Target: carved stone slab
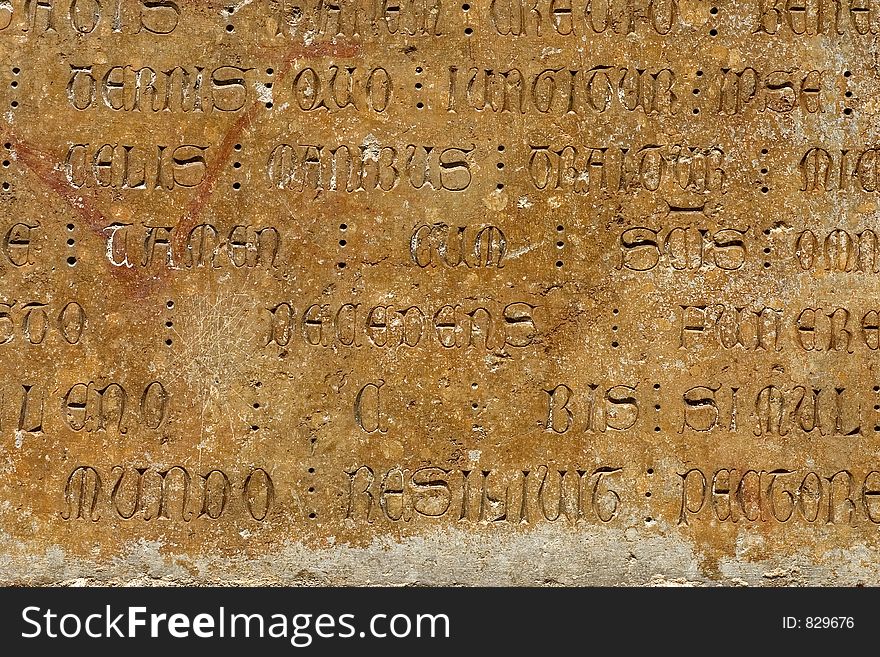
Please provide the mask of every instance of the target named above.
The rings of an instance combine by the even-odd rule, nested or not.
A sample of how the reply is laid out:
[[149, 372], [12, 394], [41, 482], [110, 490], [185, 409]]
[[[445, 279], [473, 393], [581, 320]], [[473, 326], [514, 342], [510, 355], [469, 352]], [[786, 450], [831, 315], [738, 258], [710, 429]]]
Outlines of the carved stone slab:
[[880, 341], [880, 142], [875, 61], [880, 7], [872, 0], [468, 0], [245, 0], [236, 4], [179, 0], [12, 0], [0, 4], [0, 474], [0, 579], [3, 583], [638, 584], [659, 583], [880, 584], [880, 376], [876, 368]]

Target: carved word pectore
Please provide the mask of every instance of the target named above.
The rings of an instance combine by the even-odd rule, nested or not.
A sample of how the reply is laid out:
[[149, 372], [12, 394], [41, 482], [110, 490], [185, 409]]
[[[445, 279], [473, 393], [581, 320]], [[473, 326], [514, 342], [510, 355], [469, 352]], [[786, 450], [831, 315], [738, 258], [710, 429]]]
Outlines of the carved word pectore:
[[381, 67], [366, 68], [354, 66], [340, 66], [332, 63], [325, 71], [319, 72], [310, 66], [290, 73], [293, 101], [289, 106], [307, 112], [321, 110], [333, 112], [348, 108], [357, 111], [364, 109], [383, 114], [388, 108], [393, 94], [394, 84], [389, 72]]
[[489, 0], [489, 26], [500, 35], [521, 36], [546, 36], [555, 34], [566, 36], [609, 34], [627, 35], [639, 32], [648, 34], [667, 35], [682, 23], [678, 0]]
[[724, 192], [726, 176], [724, 151], [716, 146], [706, 148], [681, 145], [645, 145], [636, 149], [616, 146], [599, 146], [595, 147], [568, 145], [558, 146], [531, 144], [527, 167], [530, 183], [538, 190], [562, 190], [578, 194], [632, 191], [642, 189], [650, 192], [683, 190]]
[[78, 143], [70, 145], [65, 160], [65, 170], [68, 181], [74, 187], [144, 190], [186, 188], [196, 187], [203, 181], [207, 172], [207, 154], [210, 147], [190, 144], [175, 146], [135, 146], [116, 143], [107, 143], [95, 146], [87, 143]]
[[781, 351], [788, 340], [798, 349], [805, 351], [821, 351], [853, 353], [856, 348], [866, 348], [873, 351], [880, 349], [880, 309], [871, 309], [854, 312], [842, 307], [815, 307], [787, 310], [781, 308], [736, 306], [721, 304], [680, 305], [679, 324], [679, 346], [688, 349], [707, 342], [728, 349], [732, 349]]
[[103, 109], [131, 112], [235, 112], [244, 109], [255, 94], [247, 79], [247, 74], [257, 69], [232, 66], [221, 66], [207, 70], [200, 66], [183, 67], [177, 66], [164, 70], [159, 70], [146, 66], [136, 68], [129, 65], [110, 65], [94, 64], [85, 66], [70, 65], [70, 77], [67, 87], [67, 97], [71, 106], [78, 110]]
[[715, 385], [695, 385], [682, 394], [682, 413], [679, 434], [688, 430], [700, 432], [734, 432], [742, 430], [757, 437], [786, 436], [793, 432], [813, 436], [848, 437], [862, 435], [862, 396], [856, 391], [842, 387], [817, 387], [813, 385], [783, 385], [769, 384], [759, 388]]
[[798, 167], [801, 177], [800, 191], [809, 192], [849, 191], [880, 192], [880, 147], [871, 147], [860, 149], [852, 149], [829, 150], [818, 146], [808, 149], [798, 163]]
[[880, 472], [872, 470], [862, 475], [845, 469], [829, 474], [820, 474], [811, 469], [801, 468], [751, 469], [721, 468], [714, 471], [694, 468], [678, 474], [681, 496], [678, 525], [686, 525], [695, 520], [730, 522], [805, 522], [810, 523], [856, 525], [865, 520], [880, 525]]
[[290, 37], [327, 40], [339, 37], [349, 37], [360, 40], [393, 35], [412, 37], [432, 37], [444, 35], [441, 25], [448, 16], [451, 6], [438, 0], [412, 0], [408, 2], [376, 2], [369, 0], [273, 0], [270, 4], [275, 23], [275, 37]]
[[94, 466], [83, 465], [74, 469], [67, 479], [63, 493], [64, 509], [59, 513], [63, 520], [83, 519], [97, 522], [103, 518], [138, 519], [145, 521], [162, 520], [180, 520], [184, 522], [217, 520], [223, 516], [239, 516], [243, 510], [253, 520], [262, 521], [270, 514], [275, 502], [275, 486], [269, 473], [263, 468], [253, 468], [245, 475], [237, 478], [216, 467], [201, 474], [192, 473], [180, 464], [165, 468], [114, 465], [103, 477]]
[[534, 343], [540, 332], [533, 313], [540, 307], [524, 302], [514, 302], [506, 304], [471, 305], [469, 310], [459, 304], [447, 304], [435, 309], [423, 310], [415, 305], [402, 307], [348, 303], [335, 307], [330, 304], [311, 304], [298, 313], [291, 303], [284, 302], [266, 309], [270, 315], [266, 343], [286, 347], [299, 333], [306, 344], [323, 347], [367, 347], [390, 348], [440, 346], [446, 349], [475, 347], [492, 351], [503, 350], [509, 347], [526, 347]]
[[761, 112], [769, 111], [784, 114], [799, 110], [808, 114], [823, 112], [822, 91], [822, 78], [828, 71], [812, 70], [803, 71], [796, 68], [784, 70], [775, 70], [765, 73], [760, 72], [750, 67], [739, 70], [723, 68], [720, 71], [717, 112], [725, 116], [739, 114], [748, 108]]
[[609, 430], [624, 431], [634, 426], [639, 416], [639, 406], [636, 396], [636, 386], [623, 385], [603, 386], [596, 384], [588, 384], [584, 392], [584, 399], [573, 404], [574, 392], [568, 385], [560, 384], [551, 389], [545, 389], [546, 413], [543, 424], [545, 431], [562, 434], [574, 429], [585, 432], [605, 432]]
[[361, 146], [347, 145], [326, 146], [315, 144], [280, 144], [273, 148], [267, 162], [267, 176], [272, 185], [279, 189], [298, 192], [309, 191], [315, 192], [322, 191], [360, 192], [370, 190], [390, 191], [400, 185], [418, 189], [462, 191], [471, 186], [474, 147], [439, 147], [409, 144], [404, 146], [381, 145], [368, 137]]
[[502, 267], [507, 250], [507, 238], [501, 229], [493, 225], [473, 226], [450, 226], [442, 222], [433, 224], [421, 224], [415, 227], [410, 238], [410, 254], [413, 262], [422, 268], [444, 265], [448, 267], [456, 267], [462, 265], [468, 268]]
[[635, 68], [600, 65], [586, 70], [557, 68], [525, 73], [516, 68], [505, 70], [450, 67], [447, 96], [447, 112], [474, 111], [555, 114], [601, 114], [607, 111], [641, 111], [649, 115], [673, 115], [677, 113], [678, 98], [674, 89], [676, 78], [672, 69], [643, 70]]
[[167, 415], [170, 394], [161, 382], [153, 381], [146, 385], [141, 393], [132, 399], [126, 389], [121, 384], [114, 382], [101, 386], [92, 381], [85, 383], [77, 383], [70, 387], [62, 399], [62, 415], [66, 426], [75, 431], [94, 432], [112, 430], [121, 434], [127, 434], [131, 421], [152, 430], [159, 429]]
[[174, 269], [206, 268], [215, 269], [231, 266], [237, 268], [274, 267], [281, 244], [281, 235], [277, 229], [270, 226], [258, 228], [250, 225], [235, 225], [226, 233], [221, 234], [220, 230], [212, 224], [204, 223], [189, 229], [183, 237], [179, 235], [174, 225], [138, 225], [127, 223], [114, 223], [102, 229], [106, 237], [106, 257], [112, 265], [128, 267], [148, 267], [152, 265]]
[[57, 335], [65, 342], [72, 345], [79, 343], [87, 325], [87, 319], [85, 311], [77, 301], [71, 301], [64, 305], [32, 301], [21, 303], [12, 300], [11, 302], [0, 302], [0, 345], [9, 344], [19, 340], [26, 344], [38, 345], [46, 343], [48, 337]]
[[489, 469], [464, 470], [427, 466], [411, 469], [397, 465], [383, 472], [364, 465], [346, 470], [348, 485], [347, 519], [372, 523], [375, 519], [394, 522], [410, 522], [419, 518], [441, 518], [461, 522], [525, 524], [563, 519], [573, 524], [583, 521], [612, 522], [621, 512], [621, 496], [613, 487], [614, 479], [623, 469], [619, 467], [578, 468], [560, 469], [541, 464], [534, 468], [506, 472]]
[[99, 0], [7, 0], [0, 4], [0, 33], [8, 29], [10, 34], [18, 31], [36, 36], [46, 33], [69, 31], [79, 36], [106, 35], [111, 33], [163, 35], [172, 33], [180, 22], [181, 7], [175, 0], [116, 0], [104, 3]]
[[848, 2], [840, 2], [836, 0], [757, 0], [754, 33], [778, 34], [806, 36], [827, 35], [832, 37], [845, 34], [872, 35], [880, 32], [880, 9], [874, 0], [855, 0]]
[[621, 232], [618, 242], [620, 257], [616, 268], [637, 271], [650, 271], [657, 268], [681, 271], [691, 271], [710, 268], [732, 271], [740, 269], [745, 265], [747, 255], [746, 238], [749, 227], [741, 229], [725, 227], [712, 231], [704, 228], [676, 226], [667, 229], [662, 227], [657, 229], [639, 226], [627, 229]]
[[813, 230], [803, 230], [794, 237], [792, 253], [799, 268], [804, 271], [823, 270], [833, 272], [880, 273], [880, 251], [877, 233], [869, 228], [857, 231], [850, 231], [838, 228], [817, 235]]

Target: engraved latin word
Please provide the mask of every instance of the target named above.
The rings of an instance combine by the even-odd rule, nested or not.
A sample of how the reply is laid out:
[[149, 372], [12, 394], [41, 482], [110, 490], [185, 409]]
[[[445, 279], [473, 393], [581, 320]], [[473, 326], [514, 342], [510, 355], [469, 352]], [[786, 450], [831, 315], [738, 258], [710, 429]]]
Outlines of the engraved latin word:
[[347, 519], [366, 522], [408, 522], [424, 518], [443, 518], [460, 522], [490, 524], [501, 523], [524, 524], [563, 519], [573, 524], [582, 521], [608, 523], [615, 519], [621, 512], [621, 496], [614, 488], [614, 479], [623, 469], [618, 467], [577, 468], [560, 469], [541, 464], [535, 468], [512, 471], [487, 469], [459, 470], [428, 465], [411, 469], [398, 465], [378, 472], [365, 464], [345, 470], [348, 480]]
[[880, 148], [872, 147], [861, 149], [852, 149], [828, 150], [821, 147], [814, 147], [807, 150], [797, 165], [801, 179], [800, 190], [806, 192], [853, 191], [874, 192], [880, 191]]
[[759, 388], [755, 387], [710, 385], [697, 385], [686, 390], [682, 397], [682, 417], [679, 433], [689, 430], [700, 432], [718, 431], [731, 433], [741, 429], [757, 437], [786, 436], [792, 433], [820, 436], [848, 437], [862, 435], [862, 414], [860, 397], [856, 391], [842, 387], [816, 387], [812, 385], [799, 385], [787, 386], [771, 384]]
[[167, 468], [151, 467], [135, 467], [116, 465], [102, 476], [95, 467], [83, 465], [74, 469], [67, 479], [63, 493], [63, 510], [59, 513], [63, 520], [87, 519], [96, 522], [102, 519], [176, 520], [185, 522], [217, 520], [223, 516], [247, 516], [256, 521], [263, 521], [270, 513], [275, 503], [275, 486], [269, 473], [263, 468], [253, 468], [246, 474], [237, 478], [218, 468], [207, 470], [203, 474], [191, 473], [185, 466], [175, 465]]
[[18, 268], [34, 264], [35, 260], [35, 251], [33, 243], [41, 226], [38, 221], [24, 222], [13, 222], [0, 240], [0, 252], [4, 256], [1, 260], [12, 266]]
[[11, 302], [0, 302], [0, 345], [15, 343], [37, 345], [47, 343], [56, 337], [71, 345], [79, 343], [87, 324], [86, 314], [82, 306], [76, 301], [71, 301], [64, 305], [32, 301], [21, 303], [13, 301]]
[[702, 304], [700, 305], [681, 305], [679, 315], [679, 347], [688, 349], [707, 340], [712, 344], [726, 349], [741, 348], [745, 350], [755, 350], [780, 351], [783, 347], [779, 344], [782, 331], [783, 310], [769, 307], [743, 307], [720, 304]]
[[823, 112], [821, 92], [821, 81], [827, 71], [811, 70], [806, 71], [795, 68], [786, 70], [775, 70], [762, 74], [749, 66], [741, 70], [722, 68], [720, 72], [717, 110], [719, 114], [726, 115], [740, 114], [748, 108], [761, 112], [789, 113], [798, 110], [809, 114]]
[[420, 224], [413, 230], [410, 240], [410, 254], [413, 262], [422, 268], [442, 266], [451, 267], [463, 266], [469, 268], [502, 267], [507, 248], [507, 240], [502, 230], [494, 225], [468, 226], [450, 226], [445, 223]]
[[874, 0], [856, 0], [848, 2], [839, 2], [835, 0], [756, 0], [755, 26], [752, 32], [785, 35], [790, 34], [807, 36], [856, 34], [860, 35], [877, 34], [880, 29], [880, 8]]
[[799, 268], [804, 271], [814, 271], [819, 270], [835, 272], [880, 273], [880, 251], [877, 233], [869, 228], [857, 231], [848, 231], [840, 228], [836, 228], [827, 232], [816, 233], [811, 230], [804, 230], [797, 234], [793, 242], [792, 254]]
[[633, 227], [621, 232], [618, 244], [620, 257], [616, 268], [637, 271], [650, 271], [656, 269], [687, 271], [714, 268], [730, 271], [741, 269], [745, 264], [747, 253], [745, 237], [750, 227], [742, 229], [724, 227], [714, 231], [695, 227], [676, 226], [667, 229], [663, 228]]
[[361, 387], [356, 396], [354, 406], [354, 415], [356, 423], [366, 433], [387, 433], [387, 426], [384, 420], [381, 401], [381, 389], [385, 384], [384, 380], [380, 380], [376, 383], [368, 383]]
[[272, 226], [258, 227], [247, 225], [235, 225], [227, 232], [222, 233], [214, 225], [206, 223], [192, 227], [181, 240], [175, 226], [121, 223], [117, 222], [104, 228], [103, 232], [107, 237], [105, 254], [111, 265], [122, 267], [144, 267], [157, 266], [172, 269], [190, 269], [195, 268], [218, 269], [228, 267], [251, 269], [256, 267], [273, 268], [281, 245], [280, 232]]
[[406, 2], [358, 0], [278, 0], [270, 3], [272, 15], [275, 22], [275, 37], [293, 37], [311, 43], [313, 39], [329, 40], [338, 37], [349, 37], [360, 40], [374, 39], [389, 35], [412, 37], [429, 37], [442, 36], [445, 32], [442, 27], [448, 19], [453, 6], [439, 0], [413, 0]]
[[522, 36], [574, 35], [619, 34], [643, 33], [666, 35], [673, 31], [681, 22], [678, 0], [489, 0], [489, 24], [499, 35]]
[[163, 35], [172, 33], [179, 24], [181, 13], [180, 4], [174, 0], [113, 0], [107, 3], [96, 0], [7, 0], [0, 4], [0, 33], [11, 35], [21, 32], [36, 36], [46, 33], [73, 33], [80, 36], [94, 35], [107, 35], [111, 33]]
[[77, 432], [82, 431], [88, 433], [111, 430], [120, 434], [127, 434], [130, 422], [154, 430], [159, 429], [166, 417], [171, 396], [160, 381], [152, 381], [138, 394], [131, 396], [122, 385], [114, 382], [101, 386], [90, 380], [88, 383], [77, 383], [70, 387], [62, 399], [61, 407], [63, 419], [67, 427]]
[[135, 189], [140, 190], [190, 188], [198, 186], [203, 180], [207, 172], [207, 153], [209, 147], [190, 144], [175, 146], [134, 146], [116, 143], [96, 145], [79, 143], [70, 145], [65, 160], [65, 170], [68, 181], [75, 188]]
[[447, 95], [447, 112], [474, 111], [555, 114], [601, 114], [607, 111], [640, 111], [650, 115], [676, 115], [678, 99], [674, 89], [676, 78], [672, 69], [643, 70], [638, 68], [599, 65], [585, 70], [557, 68], [524, 73], [519, 69], [503, 70], [450, 67]]
[[540, 332], [533, 313], [540, 307], [524, 302], [513, 302], [500, 307], [496, 304], [476, 305], [447, 304], [435, 309], [423, 309], [415, 305], [403, 307], [349, 303], [336, 307], [329, 304], [310, 304], [298, 313], [291, 303], [285, 302], [266, 309], [270, 315], [266, 343], [285, 347], [298, 335], [308, 345], [335, 348], [343, 347], [410, 348], [439, 346], [447, 349], [475, 347], [489, 351], [500, 351], [510, 347], [526, 347], [533, 344]]
[[697, 520], [715, 522], [760, 522], [841, 524], [855, 526], [866, 520], [874, 524], [880, 524], [880, 472], [872, 470], [864, 474], [845, 469], [821, 474], [806, 468], [747, 469], [721, 468], [714, 471], [692, 468], [678, 475], [681, 495], [678, 525], [685, 525]]
[[67, 88], [67, 100], [76, 110], [103, 109], [131, 112], [234, 112], [242, 110], [252, 98], [246, 74], [256, 69], [230, 66], [222, 66], [207, 70], [199, 66], [184, 67], [178, 66], [164, 70], [145, 67], [136, 68], [129, 65], [113, 65], [94, 64], [86, 66], [70, 66], [70, 76]]
[[637, 386], [619, 385], [608, 387], [591, 384], [587, 384], [582, 400], [574, 401], [575, 393], [568, 385], [561, 384], [551, 389], [543, 389], [546, 405], [546, 414], [543, 424], [545, 431], [560, 434], [566, 433], [571, 429], [587, 432], [605, 432], [609, 430], [624, 431], [634, 426], [639, 416], [639, 405], [635, 394]]
[[310, 66], [291, 73], [293, 100], [290, 106], [306, 112], [320, 110], [333, 112], [350, 107], [354, 111], [365, 109], [378, 113], [385, 112], [391, 102], [394, 84], [388, 71], [382, 67], [368, 68], [332, 64], [320, 73]]
[[326, 146], [314, 144], [280, 144], [273, 149], [267, 161], [267, 174], [272, 185], [279, 189], [301, 192], [329, 191], [356, 192], [371, 190], [390, 191], [399, 186], [434, 190], [463, 191], [471, 185], [474, 147], [438, 147], [409, 144], [403, 147], [383, 145], [368, 138], [361, 146], [347, 145]]
[[605, 192], [619, 192], [639, 190], [673, 192], [677, 190], [698, 191], [723, 191], [726, 178], [724, 151], [718, 147], [703, 148], [680, 145], [645, 145], [636, 149], [616, 146], [599, 146], [595, 147], [570, 145], [556, 146], [529, 144], [530, 152], [527, 167], [530, 183], [538, 190], [561, 190], [583, 195]]

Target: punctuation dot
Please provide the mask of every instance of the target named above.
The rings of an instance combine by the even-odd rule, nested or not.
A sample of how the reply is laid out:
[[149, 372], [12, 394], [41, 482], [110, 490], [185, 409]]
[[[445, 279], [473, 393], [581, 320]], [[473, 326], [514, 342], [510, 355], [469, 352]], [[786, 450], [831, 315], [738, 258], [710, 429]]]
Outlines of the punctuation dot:
[[9, 167], [11, 163], [10, 162], [9, 160], [4, 160], [2, 164], [3, 164], [4, 167]]
[[656, 411], [660, 411], [661, 410], [661, 406], [660, 404], [656, 404], [654, 408], [655, 408]]
[[234, 26], [230, 24], [229, 23], [226, 27], [226, 31], [231, 33], [232, 32], [234, 31]]
[[761, 155], [766, 155], [768, 154], [768, 150], [765, 148], [761, 150]]
[[166, 322], [165, 325], [168, 328], [172, 328], [173, 326], [173, 321], [170, 321], [170, 320]]
[[66, 228], [70, 231], [74, 230], [74, 224], [67, 224]]
[[558, 269], [559, 268], [563, 267], [563, 263], [560, 259], [559, 261], [556, 261], [555, 265]]
[[765, 254], [769, 254], [771, 251], [772, 250], [768, 247], [765, 247], [763, 250], [763, 251]]
[[768, 173], [768, 169], [766, 168], [762, 168], [761, 170], [761, 174], [766, 174]]
[[241, 184], [238, 182], [234, 182], [236, 183], [233, 183], [232, 187], [234, 190], [238, 190], [241, 188]]
[[233, 167], [237, 169], [237, 168], [241, 168], [241, 162], [236, 161], [235, 163], [234, 161]]
[[2, 185], [3, 190], [8, 190], [10, 189], [10, 185], [8, 182], [4, 182]]
[[466, 3], [462, 5], [462, 10], [466, 12], [470, 10], [470, 5]]
[[710, 14], [714, 15], [718, 13], [718, 8], [716, 7], [712, 7], [710, 10]]
[[273, 87], [273, 83], [271, 82], [267, 82], [266, 81], [265, 86], [267, 89], [271, 89]]
[[653, 475], [654, 471], [653, 468], [648, 468], [646, 471], [648, 475]]
[[497, 147], [498, 152], [504, 152], [505, 150], [505, 146], [502, 144]]
[[75, 245], [75, 240], [72, 238], [71, 238], [67, 240], [67, 244], [68, 246], [72, 246]]
[[261, 381], [256, 381], [255, 384], [256, 387], [261, 387], [262, 385]]
[[770, 229], [765, 229], [763, 232], [764, 235], [770, 235], [771, 232]]
[[648, 524], [649, 524], [654, 521], [653, 520], [652, 517], [649, 516], [645, 518], [645, 523]]
[[476, 403], [472, 403], [472, 408], [473, 410], [477, 410], [478, 408], [478, 404]]
[[464, 30], [465, 35], [469, 36], [472, 35], [473, 31], [473, 29], [469, 27]]
[[761, 188], [761, 192], [765, 194], [768, 193], [769, 189], [770, 188], [766, 187], [767, 186]]
[[619, 327], [615, 325], [611, 327], [612, 329], [612, 331], [618, 331]]
[[172, 300], [168, 300], [166, 304], [167, 308], [172, 309], [174, 306], [174, 301]]
[[612, 310], [612, 314], [616, 315], [619, 314], [619, 309], [615, 308], [613, 309]]
[[18, 82], [14, 80], [11, 83], [11, 87], [15, 88], [18, 86]]
[[336, 266], [340, 269], [345, 269], [347, 265], [346, 264], [345, 262], [339, 262]]
[[10, 142], [6, 142], [5, 144], [4, 142], [4, 148], [8, 150], [9, 149], [12, 147]]
[[651, 493], [652, 492], [648, 491], [645, 494], [646, 499], [651, 497]]
[[67, 258], [67, 264], [72, 267], [76, 265], [77, 261], [76, 258], [71, 256]]
[[880, 386], [874, 386], [873, 389], [874, 392], [880, 392]]
[[14, 67], [12, 70], [12, 71], [14, 75], [18, 75], [20, 73], [20, 69], [18, 67]]
[[419, 101], [416, 105], [417, 109], [423, 109], [424, 107], [424, 103], [420, 102]]
[[874, 429], [875, 433], [877, 431], [880, 431], [880, 426], [875, 426]]
[[259, 426], [257, 425], [251, 425], [251, 430], [253, 431], [257, 431], [259, 430]]
[[346, 240], [340, 240], [339, 242], [339, 246], [341, 247], [345, 247], [347, 244]]
[[764, 268], [769, 268], [771, 267], [771, 263], [769, 262], [764, 262], [763, 264]]
[[562, 225], [557, 225], [556, 230], [558, 231], [556, 232], [561, 232], [564, 230], [564, 226]]
[[661, 431], [661, 427], [657, 426], [655, 426], [654, 431], [659, 433]]
[[880, 410], [880, 405], [874, 405], [874, 410]]
[[471, 384], [471, 388], [475, 390], [478, 388], [478, 384], [475, 382]]
[[259, 409], [260, 407], [260, 406], [259, 402], [254, 402], [253, 404], [253, 408], [255, 409]]
[[701, 70], [697, 70], [696, 73], [697, 77], [702, 77], [703, 75], [703, 71]]
[[315, 492], [315, 488], [313, 487], [309, 487], [308, 490], [309, 493], [313, 493]]
[[851, 76], [851, 72], [848, 70], [847, 70], [843, 72], [844, 77], [848, 77], [847, 78]]
[[361, 631], [359, 634], [360, 637], [363, 638], [366, 636], [365, 632]]
[[315, 473], [315, 469], [311, 467], [307, 470], [309, 474], [313, 474]]
[[693, 111], [693, 113], [694, 115], [698, 115], [700, 111], [698, 108], [694, 108]]
[[655, 383], [653, 386], [654, 391], [655, 390], [659, 390], [661, 386], [660, 385], [659, 383]]
[[309, 514], [309, 518], [313, 520], [317, 518], [317, 517], [316, 513], [313, 512]]
[[854, 95], [853, 94], [851, 91], [846, 91], [845, 93], [845, 97], [850, 98]]
[[[846, 115], [848, 116], [852, 114], [852, 109], [850, 108], [845, 108], [843, 111], [844, 115]], [[13, 102], [13, 106], [15, 106], [15, 102]]]
[[271, 102], [267, 102], [266, 101], [265, 106], [267, 109], [271, 109], [273, 107], [273, 103]]
[[266, 74], [269, 75], [273, 75], [274, 73], [274, 69], [272, 68], [267, 68], [266, 70]]
[[498, 162], [496, 166], [500, 170], [504, 169], [504, 163], [500, 162]]
[[345, 231], [347, 228], [347, 224], [343, 223], [339, 225], [340, 230]]
[[242, 145], [239, 143], [238, 143], [234, 145], [234, 150], [239, 151], [242, 149]]
[[415, 71], [417, 74], [421, 74], [423, 71], [422, 67], [418, 66], [420, 67], [416, 67]]
[[422, 84], [420, 83], [416, 83], [415, 86], [416, 89], [418, 90], [422, 89]]
[[709, 32], [710, 36], [714, 37], [718, 34], [717, 30], [713, 28]]
[[615, 341], [611, 343], [611, 345], [613, 348], [617, 348], [619, 347], [619, 343], [616, 341]]
[[504, 184], [502, 183], [497, 183], [496, 188], [498, 190], [503, 190], [504, 188]]
[[562, 241], [557, 241], [556, 246], [559, 248], [563, 248], [564, 246], [564, 242]]
[[172, 339], [166, 339], [165, 342], [166, 345], [171, 346], [173, 343]]

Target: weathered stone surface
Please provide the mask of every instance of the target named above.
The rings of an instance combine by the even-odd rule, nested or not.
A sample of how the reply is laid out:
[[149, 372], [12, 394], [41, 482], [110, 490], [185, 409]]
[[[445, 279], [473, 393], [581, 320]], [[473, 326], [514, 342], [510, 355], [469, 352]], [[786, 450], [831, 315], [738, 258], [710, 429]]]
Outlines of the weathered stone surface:
[[5, 583], [584, 584], [878, 584], [880, 501], [880, 336], [876, 42], [877, 8], [873, 3], [702, 2], [681, 0], [407, 2], [250, 0], [231, 5], [163, 0], [10, 2], [0, 6], [0, 103], [3, 107], [0, 278], [0, 581]]

